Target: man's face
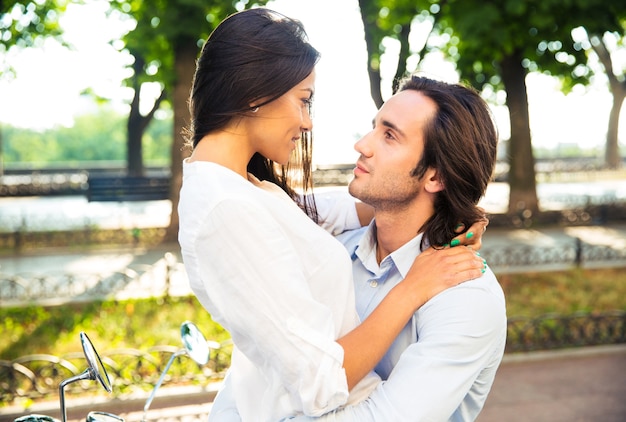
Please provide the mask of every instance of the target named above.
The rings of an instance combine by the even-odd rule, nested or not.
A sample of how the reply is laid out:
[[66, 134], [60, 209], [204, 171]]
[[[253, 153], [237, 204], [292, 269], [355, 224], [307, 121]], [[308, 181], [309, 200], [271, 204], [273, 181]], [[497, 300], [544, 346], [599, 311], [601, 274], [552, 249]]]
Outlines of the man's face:
[[389, 99], [378, 112], [373, 122], [373, 129], [355, 144], [355, 148], [360, 154], [354, 173], [354, 178], [349, 187], [350, 193], [360, 200], [380, 210], [409, 206], [418, 196], [424, 185], [423, 180], [411, 175], [422, 155], [424, 146], [424, 128], [436, 112], [436, 104], [429, 98], [415, 90], [406, 90], [398, 93]]

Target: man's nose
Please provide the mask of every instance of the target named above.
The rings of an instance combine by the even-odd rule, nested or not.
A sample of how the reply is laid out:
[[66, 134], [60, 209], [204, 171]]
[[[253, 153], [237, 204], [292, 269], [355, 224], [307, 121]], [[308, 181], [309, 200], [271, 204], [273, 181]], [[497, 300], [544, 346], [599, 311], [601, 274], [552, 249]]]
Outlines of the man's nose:
[[371, 156], [372, 154], [370, 146], [369, 139], [371, 132], [370, 132], [359, 139], [354, 145], [354, 149], [362, 155], [365, 156]]

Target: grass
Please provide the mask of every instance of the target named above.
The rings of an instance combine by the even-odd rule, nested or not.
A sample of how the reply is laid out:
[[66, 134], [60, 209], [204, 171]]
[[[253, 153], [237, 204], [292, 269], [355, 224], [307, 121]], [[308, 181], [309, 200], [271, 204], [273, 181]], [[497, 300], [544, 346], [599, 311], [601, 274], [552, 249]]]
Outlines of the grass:
[[603, 312], [613, 310], [619, 310], [626, 311], [626, 268], [612, 268], [610, 269], [576, 269], [564, 271], [498, 275], [498, 279], [504, 290], [507, 302], [507, 316], [512, 317], [522, 316], [527, 317], [535, 317], [550, 313], [569, 314], [582, 311], [591, 312]]
[[[68, 353], [81, 351], [77, 333], [85, 330], [97, 349], [102, 351], [120, 348], [132, 348], [144, 350], [156, 345], [180, 345], [179, 327], [183, 321], [190, 320], [196, 323], [207, 338], [217, 341], [227, 340], [230, 335], [215, 323], [194, 297], [142, 300], [110, 301], [47, 307], [32, 306], [20, 308], [0, 308], [0, 359], [10, 360], [27, 354], [46, 353], [61, 356]], [[611, 269], [577, 270], [498, 275], [507, 299], [507, 312], [509, 317], [517, 316], [534, 317], [550, 313], [569, 314], [580, 311], [601, 312], [612, 310], [626, 311], [626, 268]]]
[[220, 342], [229, 338], [228, 333], [215, 323], [193, 296], [178, 298], [160, 298], [97, 302], [45, 307], [31, 306], [20, 308], [0, 308], [0, 355], [0, 359], [10, 360], [27, 354], [44, 353], [60, 356], [81, 350], [78, 334], [81, 330], [87, 333], [97, 350], [102, 351], [123, 348], [131, 348], [145, 350], [153, 346], [164, 345], [181, 346], [180, 331], [180, 324], [187, 319], [195, 322], [207, 338]]

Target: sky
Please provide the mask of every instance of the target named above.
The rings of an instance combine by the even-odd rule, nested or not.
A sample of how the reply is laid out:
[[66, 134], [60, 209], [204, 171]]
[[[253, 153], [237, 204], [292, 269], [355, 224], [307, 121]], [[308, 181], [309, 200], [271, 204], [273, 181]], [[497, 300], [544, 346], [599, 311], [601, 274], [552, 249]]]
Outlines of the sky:
[[[71, 51], [48, 39], [42, 47], [10, 52], [6, 58], [16, 69], [16, 79], [0, 81], [0, 121], [16, 126], [44, 129], [57, 125], [72, 127], [75, 115], [97, 111], [94, 102], [80, 93], [89, 88], [100, 95], [114, 99], [110, 105], [124, 113], [131, 94], [120, 82], [128, 76], [129, 70], [123, 68], [131, 62], [128, 54], [120, 54], [109, 42], [129, 30], [128, 23], [105, 17], [106, 3], [94, 0], [85, 5], [71, 5], [61, 22], [65, 30], [65, 38], [75, 47]], [[366, 65], [367, 58], [357, 0], [275, 0], [267, 6], [302, 21], [312, 43], [320, 52], [322, 57], [316, 69], [317, 77], [314, 108], [315, 162], [319, 164], [355, 162], [354, 142], [369, 130], [376, 110], [370, 96]], [[561, 144], [576, 143], [585, 148], [604, 145], [611, 101], [607, 80], [601, 78], [587, 90], [577, 90], [566, 97], [561, 93], [555, 80], [543, 75], [531, 74], [527, 79], [533, 142], [536, 147], [554, 148]], [[458, 81], [454, 66], [433, 55], [426, 58], [424, 70], [427, 75], [451, 82]], [[493, 106], [501, 137], [505, 139], [510, 135], [506, 108]], [[389, 44], [390, 54], [382, 59], [383, 75], [392, 75], [395, 45]], [[626, 126], [626, 107], [621, 118], [622, 128]]]

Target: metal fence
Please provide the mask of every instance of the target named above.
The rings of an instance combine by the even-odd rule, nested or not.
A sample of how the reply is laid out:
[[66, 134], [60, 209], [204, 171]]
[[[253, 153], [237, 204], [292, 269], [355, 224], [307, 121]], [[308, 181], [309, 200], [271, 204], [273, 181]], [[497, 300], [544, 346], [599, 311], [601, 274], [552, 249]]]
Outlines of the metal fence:
[[[0, 359], [0, 402], [10, 404], [16, 400], [26, 398], [34, 400], [45, 397], [49, 398], [58, 394], [58, 387], [63, 380], [81, 374], [87, 366], [83, 353], [74, 353], [60, 357], [44, 354], [26, 355], [10, 361]], [[145, 351], [133, 349], [123, 349], [100, 352], [100, 357], [112, 381], [114, 395], [127, 395], [140, 391], [148, 391], [153, 388], [170, 358], [180, 348], [166, 345], [154, 347]], [[211, 358], [207, 365], [200, 366], [184, 354], [177, 357], [168, 371], [164, 384], [198, 384], [202, 385], [222, 379], [230, 363], [232, 345], [231, 341], [226, 341], [217, 348], [211, 350]], [[67, 386], [67, 392], [83, 393], [100, 390], [95, 383], [81, 381]]]
[[174, 284], [173, 280], [182, 280], [186, 275], [183, 264], [171, 253], [166, 253], [163, 258], [151, 265], [136, 265], [106, 274], [74, 273], [64, 272], [40, 274], [29, 273], [11, 274], [0, 274], [0, 306], [17, 306], [33, 304], [44, 305], [53, 305], [57, 303], [103, 300], [114, 294], [117, 297], [141, 297], [178, 296], [182, 294], [188, 294], [188, 289], [181, 289], [178, 282]]
[[552, 266], [557, 265], [580, 266], [586, 263], [606, 263], [620, 261], [626, 262], [626, 249], [603, 245], [588, 244], [577, 238], [573, 242], [551, 247], [541, 247], [526, 245], [517, 245], [503, 246], [496, 248], [482, 248], [481, 253], [492, 268], [524, 267], [528, 270], [533, 266]]
[[[141, 297], [169, 295], [172, 288], [172, 281], [185, 276], [185, 268], [173, 254], [165, 254], [163, 259], [151, 265], [129, 267], [109, 274], [69, 273], [50, 273], [40, 274], [34, 273], [6, 274], [0, 273], [0, 306], [14, 306], [27, 303], [35, 303], [44, 304], [56, 301], [80, 301], [102, 299], [124, 290], [136, 296], [141, 292]], [[626, 262], [626, 249], [602, 245], [590, 245], [577, 238], [574, 242], [556, 247], [539, 247], [524, 245], [513, 245], [494, 248], [485, 248], [480, 252], [494, 271], [505, 271], [517, 268], [532, 270], [580, 266], [590, 264]]]
[[86, 226], [80, 229], [64, 230], [36, 231], [18, 230], [7, 232], [0, 232], [0, 250], [17, 252], [42, 248], [69, 247], [77, 248], [82, 246], [97, 245], [117, 245], [150, 246], [158, 245], [163, 239], [166, 229], [162, 228], [99, 229]]
[[[558, 349], [585, 346], [626, 343], [626, 311], [613, 311], [604, 313], [577, 313], [569, 315], [547, 315], [535, 318], [518, 317], [509, 319], [506, 353]], [[0, 400], [4, 403], [10, 403], [20, 398], [36, 399], [57, 394], [59, 382], [83, 371], [86, 366], [82, 352], [60, 357], [40, 354], [24, 356], [11, 361], [0, 360]], [[109, 375], [113, 378], [114, 391], [119, 395], [127, 394], [137, 390], [147, 391], [155, 385], [166, 363], [179, 348], [171, 346], [159, 346], [144, 351], [133, 349], [105, 351], [100, 354]], [[190, 384], [204, 385], [222, 379], [230, 363], [232, 343], [228, 341], [212, 351], [210, 362], [204, 366], [200, 366], [184, 355], [176, 359], [169, 371], [164, 383], [173, 385]], [[97, 388], [87, 382], [68, 386], [69, 391], [82, 392], [86, 389]]]

